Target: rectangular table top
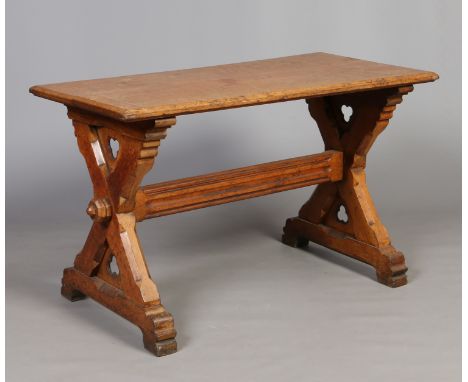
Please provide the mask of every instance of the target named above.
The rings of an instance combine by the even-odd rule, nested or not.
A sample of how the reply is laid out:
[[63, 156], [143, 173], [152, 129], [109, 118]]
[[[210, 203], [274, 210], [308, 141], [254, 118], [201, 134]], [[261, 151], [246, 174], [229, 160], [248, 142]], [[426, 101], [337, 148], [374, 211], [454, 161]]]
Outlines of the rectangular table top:
[[33, 86], [29, 91], [37, 96], [124, 121], [133, 121], [254, 105], [321, 96], [392, 87], [434, 81], [439, 77], [436, 73], [367, 61], [325, 53], [313, 53], [272, 59], [207, 67], [101, 79], [79, 81]]

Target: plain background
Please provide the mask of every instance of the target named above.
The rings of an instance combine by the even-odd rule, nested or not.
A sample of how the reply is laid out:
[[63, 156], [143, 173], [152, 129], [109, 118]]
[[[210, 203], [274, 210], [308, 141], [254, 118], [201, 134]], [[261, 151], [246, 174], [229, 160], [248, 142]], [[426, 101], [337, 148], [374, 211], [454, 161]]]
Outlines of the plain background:
[[[7, 381], [113, 380], [220, 381], [240, 380], [355, 381], [433, 381], [461, 379], [461, 1], [420, 0], [316, 1], [118, 1], [8, 0], [6, 21], [7, 231], [6, 254], [7, 309]], [[285, 219], [294, 215], [313, 189], [303, 189], [145, 222], [138, 227], [153, 278], [157, 281], [165, 306], [175, 317], [180, 351], [174, 355], [158, 359], [143, 350], [139, 329], [89, 300], [71, 304], [59, 296], [61, 269], [70, 265], [85, 239], [90, 223], [84, 212], [91, 195], [90, 181], [63, 106], [31, 96], [27, 88], [37, 84], [177, 69], [322, 51], [439, 72], [439, 82], [414, 86], [373, 148], [368, 159], [368, 183], [381, 216], [398, 248], [406, 252], [410, 283], [403, 288], [391, 289], [376, 283], [372, 269], [317, 246], [297, 251], [278, 242]], [[302, 100], [300, 101], [181, 117], [163, 143], [153, 171], [144, 181], [148, 183], [323, 151], [321, 137]]]

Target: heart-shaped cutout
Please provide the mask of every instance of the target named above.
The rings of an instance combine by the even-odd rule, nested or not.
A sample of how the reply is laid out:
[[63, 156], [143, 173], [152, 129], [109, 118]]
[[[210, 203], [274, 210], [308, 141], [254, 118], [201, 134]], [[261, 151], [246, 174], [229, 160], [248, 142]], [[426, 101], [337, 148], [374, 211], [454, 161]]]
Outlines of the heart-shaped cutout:
[[341, 111], [343, 115], [343, 118], [345, 122], [349, 122], [351, 117], [353, 113], [353, 110], [351, 106], [343, 105], [342, 104]]
[[118, 140], [114, 139], [115, 138], [110, 138], [109, 140], [109, 144], [113, 158], [116, 159], [119, 151], [119, 144]]
[[114, 277], [118, 277], [120, 273], [115, 256], [112, 255], [108, 265], [108, 270], [111, 276]]

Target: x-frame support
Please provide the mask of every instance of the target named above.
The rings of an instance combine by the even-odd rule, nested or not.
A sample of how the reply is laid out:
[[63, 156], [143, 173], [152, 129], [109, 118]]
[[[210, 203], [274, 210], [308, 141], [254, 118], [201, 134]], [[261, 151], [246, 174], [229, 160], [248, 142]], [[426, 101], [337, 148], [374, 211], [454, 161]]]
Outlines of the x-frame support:
[[[378, 135], [385, 129], [396, 107], [402, 100], [402, 96], [413, 90], [412, 86], [394, 88], [316, 98], [307, 100], [310, 113], [317, 123], [327, 150], [333, 149], [343, 152], [343, 176], [341, 181], [334, 183], [327, 183], [318, 185], [311, 197], [300, 210], [298, 216], [287, 220], [284, 229], [283, 242], [294, 247], [305, 247], [309, 240], [369, 264], [375, 268], [378, 281], [391, 287], [398, 287], [407, 283], [406, 273], [407, 269], [404, 256], [392, 246], [387, 230], [380, 220], [366, 184], [366, 156]], [[349, 116], [346, 112], [350, 107], [353, 113]]]
[[[175, 124], [175, 118], [136, 123], [131, 126], [69, 109], [69, 117], [72, 119], [80, 151], [85, 159], [93, 185], [94, 195], [87, 211], [94, 221], [87, 239], [81, 252], [77, 255], [73, 267], [65, 269], [62, 281], [62, 294], [72, 302], [88, 296], [134, 323], [142, 330], [145, 347], [159, 357], [177, 351], [173, 318], [165, 309], [160, 300], [159, 292], [148, 271], [142, 249], [135, 229], [136, 219], [134, 214], [136, 193], [143, 177], [152, 167], [157, 154], [160, 141], [165, 137], [167, 128]], [[118, 152], [113, 152], [111, 145], [112, 139], [119, 143]], [[110, 267], [114, 260], [118, 266], [116, 272]]]

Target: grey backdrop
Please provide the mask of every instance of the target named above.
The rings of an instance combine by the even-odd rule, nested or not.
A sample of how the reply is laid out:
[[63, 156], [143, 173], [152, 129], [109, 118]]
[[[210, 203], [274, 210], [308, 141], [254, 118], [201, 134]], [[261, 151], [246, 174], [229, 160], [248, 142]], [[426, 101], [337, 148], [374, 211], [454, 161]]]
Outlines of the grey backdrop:
[[[318, 1], [118, 1], [8, 0], [7, 5], [6, 61], [7, 211], [7, 378], [12, 381], [88, 380], [91, 376], [105, 380], [248, 380], [367, 381], [376, 380], [438, 381], [460, 379], [461, 327], [461, 1], [420, 0]], [[283, 246], [278, 241], [285, 218], [294, 215], [311, 192], [309, 188], [141, 223], [139, 230], [152, 274], [158, 283], [164, 304], [175, 315], [180, 352], [158, 360], [142, 350], [139, 330], [89, 300], [71, 304], [58, 296], [62, 268], [70, 265], [85, 239], [90, 223], [83, 211], [91, 195], [90, 182], [63, 106], [28, 95], [30, 85], [211, 65], [312, 52], [322, 51], [439, 72], [439, 82], [416, 86], [397, 110], [389, 126], [376, 143], [368, 158], [368, 182], [377, 206], [396, 246], [407, 254], [410, 284], [394, 291], [374, 282], [373, 272], [365, 266], [313, 245], [306, 252]], [[162, 145], [154, 170], [144, 181], [152, 182], [322, 151], [322, 144], [315, 122], [309, 117], [304, 101], [181, 117]]]

